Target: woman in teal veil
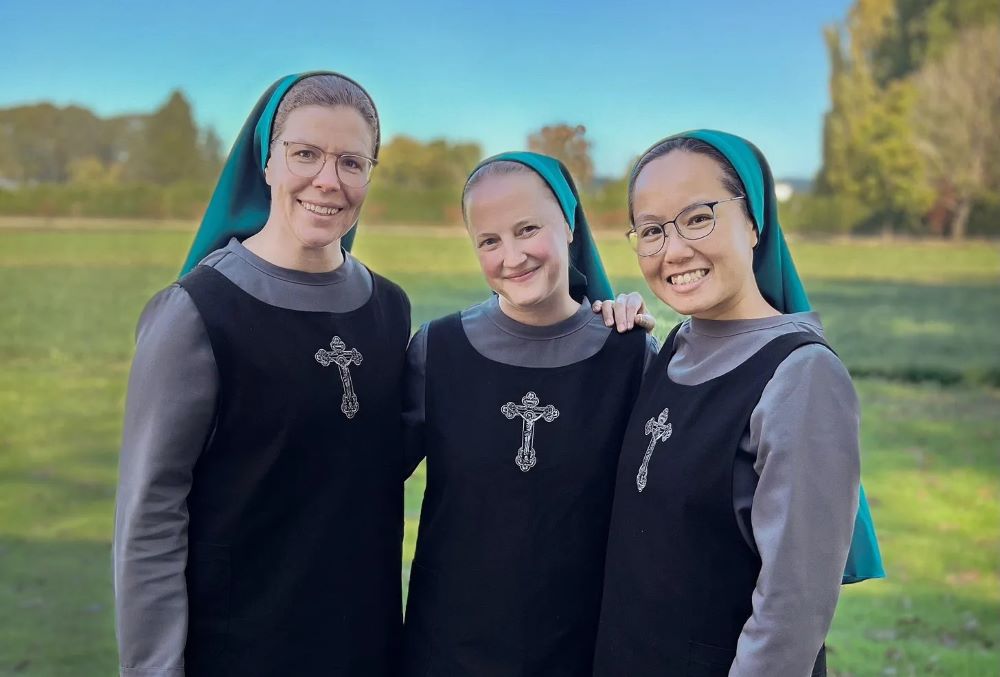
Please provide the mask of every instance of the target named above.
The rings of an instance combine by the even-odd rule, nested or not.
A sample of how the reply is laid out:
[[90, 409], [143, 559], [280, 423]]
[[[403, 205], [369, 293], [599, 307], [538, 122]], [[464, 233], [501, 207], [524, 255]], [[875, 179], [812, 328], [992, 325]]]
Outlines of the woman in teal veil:
[[399, 577], [402, 523], [400, 392], [405, 349], [410, 333], [409, 301], [398, 286], [368, 269], [348, 252], [379, 154], [381, 125], [372, 99], [357, 82], [333, 72], [314, 72], [286, 76], [270, 86], [253, 108], [232, 149], [177, 282], [153, 297], [140, 318], [126, 409], [118, 489], [114, 554], [118, 638], [123, 674], [209, 676], [340, 675], [389, 677], [396, 674], [402, 623]]
[[[567, 167], [552, 157], [530, 152], [510, 152], [484, 160], [467, 180], [462, 203], [468, 236], [486, 282], [495, 293], [483, 302], [422, 326], [408, 346], [404, 413], [409, 468], [426, 457], [426, 486], [410, 580], [404, 636], [403, 675], [573, 677], [590, 674], [600, 598], [606, 532], [621, 436], [647, 360], [656, 352], [644, 330], [618, 334], [592, 311], [589, 300], [607, 298], [612, 290]], [[620, 314], [615, 319], [626, 324], [630, 318]]]
[[885, 576], [868, 506], [860, 485], [859, 406], [848, 373], [825, 340], [819, 318], [811, 309], [780, 227], [772, 175], [762, 152], [745, 140], [722, 131], [698, 130], [663, 139], [640, 156], [629, 179], [630, 239], [647, 283], [658, 298], [689, 319], [674, 329], [648, 374], [625, 436], [609, 539], [603, 604], [594, 675], [714, 674], [743, 675], [825, 675], [824, 640], [834, 613], [840, 584]]

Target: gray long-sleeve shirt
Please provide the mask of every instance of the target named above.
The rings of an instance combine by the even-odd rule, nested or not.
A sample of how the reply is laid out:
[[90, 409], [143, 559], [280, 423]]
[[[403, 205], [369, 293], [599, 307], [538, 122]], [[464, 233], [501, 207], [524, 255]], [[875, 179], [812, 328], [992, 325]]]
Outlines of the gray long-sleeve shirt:
[[[762, 567], [753, 597], [753, 615], [742, 631], [731, 676], [808, 675], [833, 618], [853, 526], [859, 483], [859, 407], [852, 383], [842, 363], [824, 346], [812, 345], [799, 348], [781, 363], [755, 408], [742, 439], [734, 467], [734, 515], [747, 544], [761, 555]], [[551, 327], [529, 327], [504, 316], [495, 297], [462, 313], [462, 325], [475, 349], [491, 359], [516, 366], [557, 367], [585, 359], [599, 350], [610, 330], [584, 308], [570, 319]], [[804, 330], [822, 336], [822, 326], [816, 313], [799, 313], [755, 320], [709, 321], [694, 319], [685, 322], [675, 339], [676, 352], [667, 369], [671, 380], [694, 386], [733, 370], [775, 337]], [[420, 448], [424, 419], [426, 332], [425, 326], [414, 335], [407, 352], [407, 382], [403, 408], [410, 448]], [[410, 468], [421, 459], [411, 451]]]
[[[187, 291], [175, 284], [154, 296], [144, 310], [138, 323], [136, 351], [129, 379], [120, 462], [113, 555], [117, 631], [122, 675], [132, 677], [182, 677], [187, 630], [187, 595], [185, 578], [188, 516], [186, 502], [192, 481], [192, 469], [214, 430], [215, 403], [219, 385], [217, 367], [204, 323]], [[280, 268], [256, 256], [235, 239], [203, 260], [245, 291], [271, 305], [303, 311], [349, 312], [362, 306], [371, 296], [373, 285], [370, 273], [346, 252], [344, 265], [329, 273], [308, 273]]]
[[[793, 352], [779, 365], [753, 411], [741, 442], [734, 470], [734, 507], [740, 528], [749, 545], [760, 554], [762, 566], [752, 598], [752, 613], [739, 638], [730, 677], [777, 675], [792, 677], [809, 675], [833, 618], [852, 535], [860, 482], [859, 403], [848, 373], [841, 361], [824, 346], [807, 345]], [[685, 385], [697, 385], [732, 370], [779, 335], [802, 331], [824, 335], [816, 313], [798, 313], [762, 319], [727, 321], [688, 320], [676, 334], [676, 352], [667, 369], [670, 379]]]

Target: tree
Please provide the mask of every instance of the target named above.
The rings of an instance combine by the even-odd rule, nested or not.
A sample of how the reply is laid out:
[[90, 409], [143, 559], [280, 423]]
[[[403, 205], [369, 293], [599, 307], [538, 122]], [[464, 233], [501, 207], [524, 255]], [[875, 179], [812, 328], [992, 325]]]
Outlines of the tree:
[[214, 182], [221, 171], [224, 160], [222, 142], [215, 130], [209, 126], [201, 135], [199, 146], [199, 152], [201, 164], [201, 170], [202, 178], [209, 182]]
[[140, 160], [140, 173], [145, 180], [162, 185], [185, 180], [196, 180], [200, 178], [201, 160], [197, 127], [194, 122], [190, 105], [180, 90], [174, 90], [164, 105], [150, 116], [144, 128], [144, 142]]
[[585, 137], [586, 129], [583, 125], [571, 126], [563, 124], [545, 126], [540, 130], [530, 135], [528, 139], [529, 150], [558, 158], [569, 170], [581, 191], [589, 190], [593, 181], [594, 169], [590, 154], [591, 144]]
[[949, 230], [953, 239], [963, 239], [974, 199], [987, 192], [1000, 193], [1000, 99], [1000, 23], [978, 28], [966, 29], [939, 60], [927, 63], [915, 77], [917, 100], [912, 119], [920, 150], [927, 163], [931, 180], [951, 215]]
[[844, 214], [854, 214], [857, 224], [872, 222], [881, 226], [884, 233], [891, 234], [895, 221], [914, 222], [930, 205], [934, 195], [925, 181], [922, 160], [915, 147], [910, 126], [910, 112], [915, 100], [915, 90], [909, 82], [897, 80], [880, 87], [873, 71], [872, 56], [879, 41], [887, 34], [893, 13], [891, 0], [860, 0], [852, 9], [848, 20], [847, 37], [839, 27], [827, 27], [825, 35], [831, 60], [831, 109], [824, 120], [824, 162], [817, 183], [817, 193], [845, 201]]

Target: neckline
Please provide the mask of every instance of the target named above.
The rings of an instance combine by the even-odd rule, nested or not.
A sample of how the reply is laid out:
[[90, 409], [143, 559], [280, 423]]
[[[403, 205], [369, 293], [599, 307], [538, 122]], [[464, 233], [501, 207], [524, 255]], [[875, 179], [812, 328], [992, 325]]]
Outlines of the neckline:
[[690, 317], [689, 322], [692, 333], [702, 336], [717, 338], [729, 337], [767, 329], [772, 329], [786, 324], [807, 323], [822, 332], [822, 326], [818, 313], [814, 311], [804, 311], [760, 318], [732, 320], [713, 320]]
[[500, 306], [499, 297], [495, 294], [481, 304], [485, 316], [499, 330], [509, 335], [522, 339], [536, 341], [548, 340], [565, 337], [582, 329], [590, 323], [595, 315], [592, 310], [589, 302], [585, 297], [579, 307], [572, 315], [555, 323], [547, 325], [531, 325], [520, 322], [504, 314]]
[[353, 275], [357, 269], [358, 263], [347, 251], [342, 249], [344, 260], [343, 264], [331, 271], [315, 273], [281, 267], [266, 260], [248, 249], [241, 241], [233, 237], [225, 247], [226, 251], [236, 256], [244, 262], [265, 275], [295, 284], [314, 286], [324, 286], [342, 283]]

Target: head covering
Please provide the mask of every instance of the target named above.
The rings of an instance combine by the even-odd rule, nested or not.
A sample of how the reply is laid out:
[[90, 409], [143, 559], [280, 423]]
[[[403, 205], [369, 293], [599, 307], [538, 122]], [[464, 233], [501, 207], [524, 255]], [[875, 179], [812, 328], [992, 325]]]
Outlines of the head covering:
[[495, 162], [506, 161], [519, 163], [532, 169], [546, 184], [554, 195], [573, 234], [573, 240], [569, 246], [569, 277], [571, 298], [579, 302], [585, 297], [592, 301], [613, 298], [613, 292], [580, 201], [578, 192], [569, 170], [558, 159], [532, 152], [506, 152], [486, 159], [477, 166], [470, 176], [484, 166]]
[[[338, 73], [330, 71], [315, 71], [285, 76], [271, 85], [259, 99], [244, 124], [231, 150], [182, 269], [181, 274], [187, 273], [209, 253], [223, 246], [234, 236], [242, 239], [259, 232], [270, 214], [270, 189], [264, 178], [264, 169], [270, 156], [271, 136], [275, 116], [281, 100], [296, 83], [305, 78], [316, 75], [334, 75], [353, 83], [367, 93], [358, 83]], [[350, 251], [356, 232], [357, 220], [342, 239], [341, 246]], [[380, 145], [379, 129], [377, 129], [375, 152], [376, 159]]]
[[[765, 298], [774, 308], [783, 313], [805, 312], [811, 309], [805, 290], [795, 268], [778, 219], [778, 209], [773, 177], [767, 161], [759, 149], [741, 137], [714, 130], [697, 130], [675, 135], [662, 140], [645, 152], [642, 156], [665, 141], [676, 138], [698, 139], [717, 149], [730, 163], [736, 171], [746, 191], [746, 202], [758, 231], [759, 241], [753, 256], [753, 268], [758, 287]], [[868, 579], [885, 577], [880, 551], [868, 503], [862, 485], [852, 540], [843, 578], [843, 583], [853, 583]]]

